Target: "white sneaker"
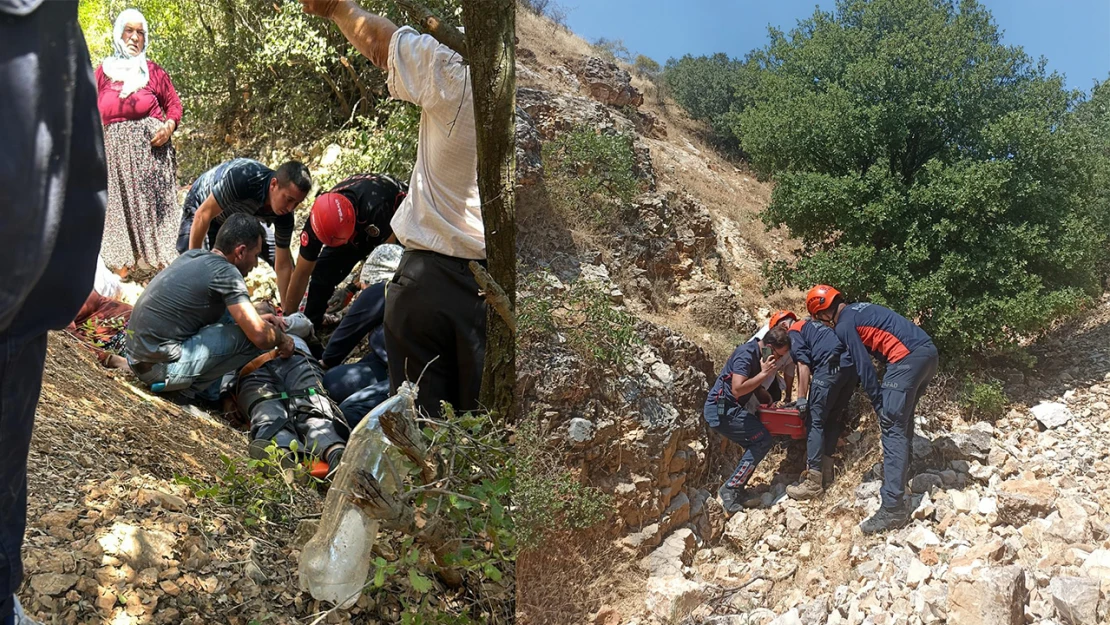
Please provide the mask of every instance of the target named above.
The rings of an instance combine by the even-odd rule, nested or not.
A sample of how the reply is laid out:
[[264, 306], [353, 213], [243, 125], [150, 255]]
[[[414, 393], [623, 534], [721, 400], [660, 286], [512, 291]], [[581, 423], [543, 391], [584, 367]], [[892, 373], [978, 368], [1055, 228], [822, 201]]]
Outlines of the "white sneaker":
[[14, 603], [14, 625], [43, 625], [43, 624], [28, 617], [23, 610], [18, 598], [13, 595]]

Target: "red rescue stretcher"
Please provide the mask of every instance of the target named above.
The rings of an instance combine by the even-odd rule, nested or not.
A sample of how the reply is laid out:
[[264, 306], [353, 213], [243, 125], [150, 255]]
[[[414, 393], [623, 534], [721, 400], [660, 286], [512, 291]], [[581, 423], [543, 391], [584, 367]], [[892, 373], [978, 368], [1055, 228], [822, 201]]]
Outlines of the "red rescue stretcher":
[[796, 408], [776, 408], [769, 405], [761, 405], [757, 411], [758, 418], [773, 436], [787, 436], [793, 439], [806, 439], [806, 430], [805, 425]]

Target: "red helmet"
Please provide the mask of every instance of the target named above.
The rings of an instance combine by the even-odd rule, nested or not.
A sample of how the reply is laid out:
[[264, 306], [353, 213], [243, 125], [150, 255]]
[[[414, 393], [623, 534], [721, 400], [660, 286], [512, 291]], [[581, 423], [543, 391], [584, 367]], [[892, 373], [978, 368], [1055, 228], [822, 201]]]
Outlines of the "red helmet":
[[783, 321], [789, 319], [797, 322], [797, 315], [791, 311], [787, 310], [780, 310], [771, 315], [768, 328], [773, 328]]
[[311, 209], [310, 218], [312, 229], [318, 239], [327, 247], [337, 247], [346, 243], [354, 235], [356, 223], [356, 213], [352, 203], [349, 199], [340, 193], [328, 192], [317, 197]]
[[807, 309], [811, 315], [816, 315], [817, 313], [830, 307], [834, 299], [842, 294], [833, 287], [826, 285], [816, 285], [808, 291], [806, 298], [806, 303]]

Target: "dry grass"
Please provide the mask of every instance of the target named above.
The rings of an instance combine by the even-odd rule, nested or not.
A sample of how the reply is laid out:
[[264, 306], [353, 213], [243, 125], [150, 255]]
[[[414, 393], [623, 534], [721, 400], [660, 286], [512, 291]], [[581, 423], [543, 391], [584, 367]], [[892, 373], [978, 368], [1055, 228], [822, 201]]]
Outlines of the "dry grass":
[[553, 536], [544, 544], [518, 556], [516, 569], [517, 605], [516, 622], [520, 625], [564, 625], [572, 623], [587, 623], [603, 607], [613, 608], [624, 616], [638, 614], [642, 607], [642, 595], [646, 580], [646, 574], [636, 566], [634, 556], [610, 541], [599, 537], [597, 532], [577, 532]]

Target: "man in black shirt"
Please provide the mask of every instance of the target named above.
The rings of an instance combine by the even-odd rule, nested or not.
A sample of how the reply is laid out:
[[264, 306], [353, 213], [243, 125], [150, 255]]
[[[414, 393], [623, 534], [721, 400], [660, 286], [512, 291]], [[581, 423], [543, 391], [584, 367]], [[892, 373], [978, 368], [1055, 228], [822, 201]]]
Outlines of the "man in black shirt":
[[356, 174], [342, 181], [316, 199], [301, 235], [298, 259], [288, 286], [282, 298], [283, 310], [296, 312], [308, 285], [308, 300], [303, 313], [317, 327], [321, 325], [330, 298], [336, 287], [358, 262], [362, 261], [380, 244], [394, 240], [390, 222], [407, 192], [407, 185], [389, 176], [380, 174]]
[[289, 249], [295, 225], [293, 212], [310, 191], [312, 184], [310, 173], [304, 165], [296, 161], [286, 162], [275, 171], [252, 159], [238, 158], [216, 166], [200, 175], [191, 187], [185, 199], [177, 247], [179, 254], [191, 249], [212, 249], [218, 230], [230, 214], [243, 213], [253, 216], [274, 227], [275, 233], [267, 232], [260, 257], [276, 270], [279, 294], [286, 290], [293, 268], [292, 256]]

